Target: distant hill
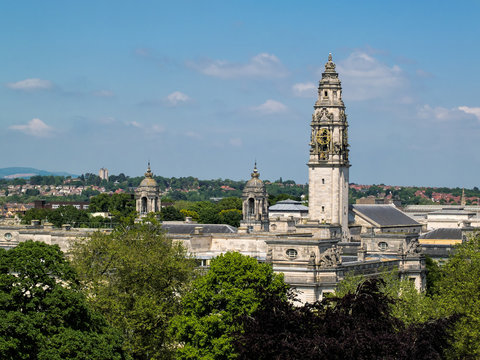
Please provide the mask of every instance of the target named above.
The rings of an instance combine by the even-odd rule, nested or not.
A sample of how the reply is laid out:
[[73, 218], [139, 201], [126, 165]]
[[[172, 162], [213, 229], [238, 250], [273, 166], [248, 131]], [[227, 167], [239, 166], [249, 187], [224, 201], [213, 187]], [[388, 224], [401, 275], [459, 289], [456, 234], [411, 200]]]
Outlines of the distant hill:
[[66, 172], [54, 172], [42, 170], [37, 169], [28, 167], [9, 167], [5, 168], [0, 168], [0, 178], [5, 178], [9, 179], [18, 178], [29, 178], [36, 175], [48, 176], [52, 175], [59, 176], [68, 176], [77, 177], [78, 175], [71, 174]]

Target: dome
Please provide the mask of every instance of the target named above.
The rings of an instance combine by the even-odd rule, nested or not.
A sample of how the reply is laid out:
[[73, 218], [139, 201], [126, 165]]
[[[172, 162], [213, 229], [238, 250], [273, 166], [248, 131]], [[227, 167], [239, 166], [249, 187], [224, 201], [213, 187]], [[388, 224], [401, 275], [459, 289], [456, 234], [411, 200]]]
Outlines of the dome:
[[246, 185], [244, 190], [262, 190], [262, 192], [265, 188], [263, 181], [259, 178], [260, 174], [257, 169], [255, 163], [255, 166], [252, 173], [251, 174], [251, 179], [247, 181]]
[[139, 186], [140, 187], [156, 187], [158, 186], [157, 182], [153, 178], [153, 173], [152, 173], [150, 168], [150, 164], [149, 163], [147, 170], [146, 174], [145, 172], [145, 177], [141, 182]]

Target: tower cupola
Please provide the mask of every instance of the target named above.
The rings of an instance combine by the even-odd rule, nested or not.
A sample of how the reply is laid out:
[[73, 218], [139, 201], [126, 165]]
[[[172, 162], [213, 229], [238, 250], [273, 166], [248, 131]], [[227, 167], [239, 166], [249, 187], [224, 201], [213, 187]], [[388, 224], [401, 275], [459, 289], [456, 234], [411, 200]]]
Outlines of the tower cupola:
[[160, 211], [161, 207], [161, 203], [159, 191], [159, 187], [157, 183], [153, 177], [153, 174], [150, 168], [150, 161], [148, 164], [147, 170], [145, 173], [145, 178], [141, 182], [139, 186], [135, 189], [136, 209], [140, 216], [144, 216], [151, 212], [156, 212]]

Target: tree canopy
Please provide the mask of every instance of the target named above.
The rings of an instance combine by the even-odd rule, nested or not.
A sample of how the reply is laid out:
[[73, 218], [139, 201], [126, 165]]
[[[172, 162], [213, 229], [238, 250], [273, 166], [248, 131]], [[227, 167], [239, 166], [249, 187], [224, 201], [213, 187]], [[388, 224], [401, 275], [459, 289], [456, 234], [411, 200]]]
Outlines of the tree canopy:
[[110, 234], [96, 232], [89, 238], [74, 245], [72, 252], [74, 265], [79, 274], [80, 280], [92, 306], [103, 314], [111, 325], [121, 330], [125, 340], [124, 349], [136, 359], [169, 359], [172, 353], [171, 341], [167, 331], [171, 318], [179, 313], [181, 297], [186, 293], [190, 281], [194, 275], [195, 261], [187, 256], [186, 251], [182, 245], [173, 241], [165, 236], [159, 224], [151, 217], [140, 223], [127, 226], [119, 226]]
[[85, 297], [81, 292], [74, 270], [65, 259], [58, 246], [53, 246], [40, 242], [27, 241], [8, 251], [0, 248], [0, 359], [38, 359], [42, 360], [79, 359], [125, 359], [120, 334], [107, 325], [103, 317], [89, 309]]
[[242, 331], [241, 325], [239, 321], [240, 316], [244, 314], [250, 315], [256, 310], [265, 297], [278, 297], [286, 300], [287, 286], [283, 280], [283, 275], [274, 274], [271, 265], [258, 263], [256, 259], [236, 253], [230, 252], [212, 259], [210, 270], [203, 276], [196, 279], [190, 292], [186, 294], [182, 300], [183, 309], [181, 315], [176, 317], [170, 330], [174, 333], [179, 344], [176, 356], [180, 359], [234, 359], [236, 355], [232, 341], [233, 333]]
[[361, 283], [354, 293], [348, 293], [342, 297], [327, 298], [322, 301], [297, 307], [292, 303], [276, 298], [266, 298], [253, 314], [243, 317], [244, 331], [235, 335], [235, 346], [239, 360], [256, 359], [260, 360], [275, 359], [422, 359], [443, 359], [443, 351], [447, 347], [448, 331], [454, 319], [449, 318], [414, 324], [408, 327], [391, 313], [393, 300], [381, 290], [383, 280], [371, 279]]
[[435, 283], [435, 290], [433, 297], [436, 305], [435, 310], [439, 316], [443, 316], [458, 313], [462, 316], [456, 325], [454, 331], [454, 341], [453, 351], [449, 354], [453, 358], [480, 358], [480, 289], [479, 285], [480, 273], [480, 233], [474, 234], [469, 240], [456, 247], [454, 255], [450, 257], [449, 261], [442, 267]]

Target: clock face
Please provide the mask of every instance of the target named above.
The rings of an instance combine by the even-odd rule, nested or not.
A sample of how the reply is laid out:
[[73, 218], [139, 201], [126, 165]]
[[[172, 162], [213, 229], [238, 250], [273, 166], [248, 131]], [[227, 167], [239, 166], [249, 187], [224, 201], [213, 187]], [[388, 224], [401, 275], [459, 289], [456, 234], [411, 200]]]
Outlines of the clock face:
[[326, 145], [330, 142], [331, 136], [331, 135], [328, 129], [324, 128], [318, 131], [316, 137], [317, 142], [321, 145]]

